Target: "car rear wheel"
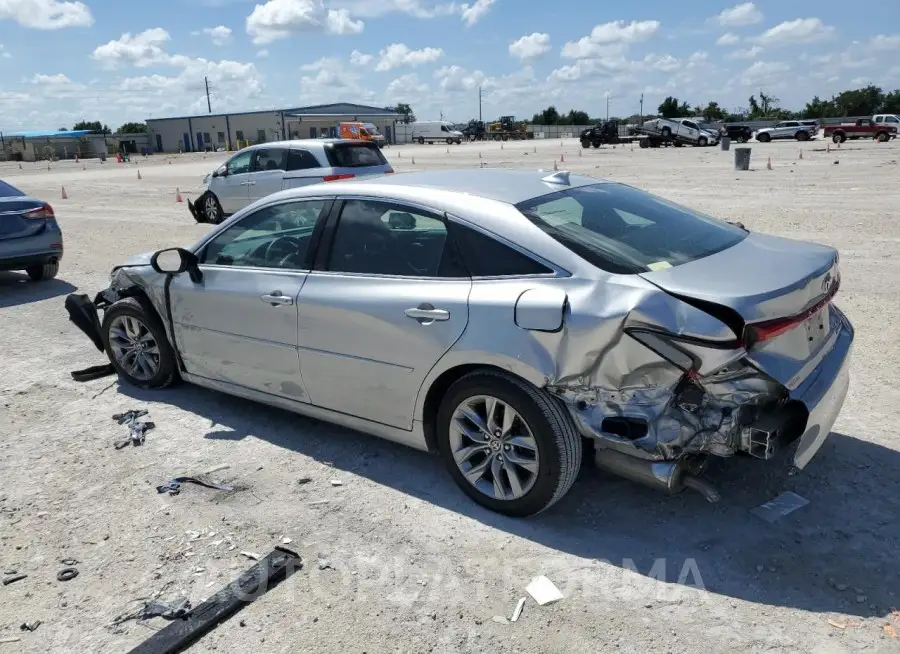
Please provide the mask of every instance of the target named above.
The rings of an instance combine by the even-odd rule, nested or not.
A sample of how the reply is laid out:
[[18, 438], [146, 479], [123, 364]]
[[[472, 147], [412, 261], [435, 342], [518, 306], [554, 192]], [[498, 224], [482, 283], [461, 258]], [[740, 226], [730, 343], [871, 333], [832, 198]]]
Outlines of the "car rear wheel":
[[423, 145], [425, 144], [425, 140], [424, 137], [419, 137], [417, 141], [419, 145]]
[[708, 144], [708, 139], [705, 137], [700, 137], [697, 142], [698, 146], [702, 147], [706, 147]]
[[135, 297], [118, 300], [105, 311], [101, 331], [106, 353], [117, 373], [132, 385], [145, 388], [162, 388], [170, 385], [177, 379], [177, 369], [175, 355], [162, 324], [152, 309], [147, 308]]
[[467, 374], [450, 387], [438, 412], [436, 436], [441, 457], [457, 485], [474, 501], [494, 511], [517, 517], [529, 516], [545, 510], [565, 495], [575, 480], [582, 461], [582, 442], [571, 418], [557, 399], [523, 380], [503, 372], [485, 370]]
[[768, 133], [765, 133], [757, 135], [757, 140], [760, 142], [767, 142], [771, 141], [771, 137]]
[[890, 140], [890, 136], [889, 134], [885, 132], [881, 132], [876, 136], [877, 141], [882, 142], [886, 142]]
[[224, 216], [224, 214], [220, 204], [216, 196], [211, 193], [207, 193], [203, 203], [203, 212], [208, 222], [213, 224], [217, 224], [221, 222]]
[[799, 141], [807, 141], [809, 138], [809, 134], [808, 132], [804, 130], [800, 130], [795, 134], [795, 138]]
[[59, 262], [57, 261], [40, 265], [30, 266], [25, 269], [26, 274], [34, 281], [41, 281], [54, 278], [58, 274], [59, 266]]
[[833, 142], [837, 143], [841, 143], [846, 140], [846, 136], [842, 134], [838, 133], [837, 133], [832, 136], [832, 138]]

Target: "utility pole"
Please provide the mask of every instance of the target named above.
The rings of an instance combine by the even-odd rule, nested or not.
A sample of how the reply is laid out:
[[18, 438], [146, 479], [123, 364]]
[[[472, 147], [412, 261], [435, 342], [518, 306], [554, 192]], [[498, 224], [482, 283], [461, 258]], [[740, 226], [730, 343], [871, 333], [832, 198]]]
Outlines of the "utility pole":
[[482, 88], [483, 87], [479, 86], [478, 94], [479, 98], [479, 122], [483, 122], [482, 113]]
[[643, 101], [644, 97], [642, 92], [640, 100], [640, 122], [643, 122]]
[[208, 111], [211, 115], [211, 104], [210, 99], [208, 81], [208, 79], [205, 75], [204, 79], [206, 91], [206, 96], [208, 107]]
[[606, 117], [607, 123], [609, 120], [609, 105], [610, 95], [609, 91], [607, 91], [606, 96]]

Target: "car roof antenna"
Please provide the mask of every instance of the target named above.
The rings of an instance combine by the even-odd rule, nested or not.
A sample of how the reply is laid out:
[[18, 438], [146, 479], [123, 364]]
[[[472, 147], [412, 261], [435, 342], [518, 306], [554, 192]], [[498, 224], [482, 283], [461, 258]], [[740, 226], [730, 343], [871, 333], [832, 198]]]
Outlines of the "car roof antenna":
[[542, 178], [542, 181], [546, 183], [563, 185], [570, 186], [570, 175], [569, 171], [557, 171], [546, 177]]

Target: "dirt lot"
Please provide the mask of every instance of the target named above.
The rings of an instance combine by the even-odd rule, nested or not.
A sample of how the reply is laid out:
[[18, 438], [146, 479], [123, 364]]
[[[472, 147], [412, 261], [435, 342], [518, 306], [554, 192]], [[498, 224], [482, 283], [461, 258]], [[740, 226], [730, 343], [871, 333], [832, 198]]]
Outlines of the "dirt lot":
[[[109, 268], [130, 254], [195, 241], [204, 231], [175, 200], [176, 187], [189, 195], [223, 156], [156, 156], [129, 163], [0, 164], [0, 177], [54, 204], [65, 236], [66, 254], [58, 280], [34, 285], [18, 273], [0, 273], [0, 572], [15, 570], [29, 577], [0, 588], [0, 652], [121, 652], [133, 647], [165, 622], [110, 624], [150, 595], [167, 601], [183, 595], [198, 603], [252, 564], [242, 551], [264, 554], [287, 540], [304, 557], [304, 569], [205, 637], [192, 651], [473, 652], [699, 651], [838, 652], [900, 650], [900, 565], [900, 447], [896, 427], [900, 402], [900, 226], [900, 143], [858, 143], [827, 153], [823, 141], [804, 144], [802, 161], [795, 143], [753, 144], [753, 171], [736, 173], [731, 154], [713, 148], [645, 150], [623, 147], [584, 151], [572, 140], [455, 146], [403, 146], [385, 151], [398, 171], [479, 166], [479, 151], [488, 166], [549, 168], [565, 154], [561, 168], [624, 181], [761, 231], [835, 245], [842, 254], [843, 283], [838, 300], [857, 328], [850, 396], [828, 442], [803, 474], [789, 478], [780, 466], [729, 460], [711, 472], [725, 499], [713, 506], [693, 492], [669, 498], [586, 467], [568, 496], [547, 513], [530, 520], [508, 519], [480, 509], [455, 488], [436, 457], [287, 413], [186, 385], [152, 394], [117, 384], [113, 377], [77, 385], [68, 372], [104, 361], [67, 318], [62, 302], [69, 291], [93, 294], [107, 285]], [[509, 615], [533, 576], [548, 575], [566, 595], [560, 603], [540, 608], [530, 599], [516, 624], [497, 624], [492, 616]], [[131, 408], [147, 408], [156, 426], [143, 446], [115, 450], [112, 443], [126, 433], [110, 416]], [[155, 486], [174, 476], [227, 465], [211, 477], [238, 487], [232, 493], [187, 486], [180, 495], [157, 494]], [[809, 499], [809, 505], [771, 525], [748, 510], [789, 489]], [[65, 558], [77, 559], [78, 577], [65, 583], [55, 578]], [[35, 632], [20, 630], [20, 624], [43, 621]]]

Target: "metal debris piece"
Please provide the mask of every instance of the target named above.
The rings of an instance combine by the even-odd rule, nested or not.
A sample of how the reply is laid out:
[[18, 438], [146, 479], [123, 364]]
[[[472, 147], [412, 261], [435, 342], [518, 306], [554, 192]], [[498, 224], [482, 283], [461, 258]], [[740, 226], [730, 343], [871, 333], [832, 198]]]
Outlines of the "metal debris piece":
[[26, 578], [29, 576], [26, 574], [16, 574], [5, 578], [2, 581], [3, 586], [6, 586]]
[[526, 599], [525, 597], [521, 597], [514, 610], [513, 614], [511, 618], [511, 622], [516, 622], [519, 618], [523, 610]]
[[538, 576], [526, 587], [526, 591], [539, 605], [543, 606], [564, 599], [560, 590], [545, 576]]
[[189, 483], [221, 491], [234, 491], [234, 487], [207, 481], [197, 477], [185, 476], [179, 476], [171, 479], [165, 484], [156, 487], [157, 493], [164, 493], [168, 492], [171, 495], [178, 495], [181, 491], [181, 485], [185, 483]]
[[113, 446], [117, 449], [122, 449], [130, 444], [134, 446], [140, 446], [145, 442], [146, 433], [155, 428], [155, 423], [138, 419], [148, 415], [148, 410], [129, 410], [124, 413], [112, 415], [112, 419], [121, 425], [127, 425], [129, 429], [128, 436], [115, 442]]
[[1, 638], [0, 639], [0, 644], [4, 644], [18, 642], [21, 640], [19, 637], [3, 637]]
[[278, 547], [245, 572], [236, 580], [195, 608], [183, 619], [173, 621], [131, 650], [129, 654], [172, 654], [183, 651], [221, 623], [243, 608], [274, 588], [281, 582], [303, 566], [299, 555], [282, 547]]
[[342, 486], [343, 484], [343, 482], [335, 479], [336, 480], [331, 480], [331, 485], [336, 487], [338, 486]]
[[247, 551], [242, 551], [241, 554], [242, 555], [252, 560], [257, 561], [261, 558], [260, 557], [259, 554], [253, 552]]
[[792, 492], [788, 491], [781, 494], [772, 500], [752, 509], [751, 513], [771, 523], [774, 523], [783, 517], [808, 504], [808, 500]]
[[506, 617], [502, 616], [493, 616], [492, 619], [495, 623], [504, 624], [509, 624], [509, 620]]
[[308, 477], [303, 477], [299, 479], [298, 478], [297, 484], [299, 485], [303, 485], [313, 482], [312, 478]]
[[56, 576], [58, 580], [63, 582], [71, 580], [75, 578], [79, 575], [79, 571], [73, 567], [66, 567], [59, 571]]
[[21, 631], [35, 632], [42, 623], [43, 622], [39, 620], [28, 623], [23, 623], [20, 627]]

